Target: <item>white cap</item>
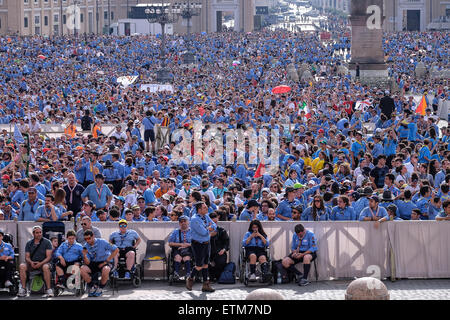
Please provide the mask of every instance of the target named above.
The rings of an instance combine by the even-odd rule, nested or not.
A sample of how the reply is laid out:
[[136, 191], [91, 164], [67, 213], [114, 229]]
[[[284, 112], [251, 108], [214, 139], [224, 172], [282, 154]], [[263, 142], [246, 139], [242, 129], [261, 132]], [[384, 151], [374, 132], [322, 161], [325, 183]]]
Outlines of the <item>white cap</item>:
[[308, 184], [316, 185], [316, 182], [314, 180], [310, 180], [309, 182], [308, 180]]
[[214, 169], [213, 166], [212, 167], [211, 165], [207, 167], [207, 173], [211, 173], [213, 170]]

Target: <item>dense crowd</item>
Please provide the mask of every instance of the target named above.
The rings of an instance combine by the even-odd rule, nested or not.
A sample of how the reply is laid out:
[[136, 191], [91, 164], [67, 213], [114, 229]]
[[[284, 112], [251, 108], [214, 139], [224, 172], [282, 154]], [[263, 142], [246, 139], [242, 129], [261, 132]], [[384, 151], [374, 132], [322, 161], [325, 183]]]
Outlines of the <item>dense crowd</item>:
[[[191, 39], [170, 35], [166, 55], [166, 63], [174, 77], [174, 92], [144, 92], [139, 89], [140, 84], [153, 83], [159, 60], [160, 37], [143, 36], [125, 37], [97, 36], [63, 37], [5, 37], [0, 39], [0, 85], [3, 92], [0, 98], [0, 122], [14, 127], [30, 140], [23, 144], [19, 135], [4, 131], [0, 137], [1, 159], [1, 219], [27, 221], [67, 220], [88, 215], [94, 221], [176, 221], [180, 215], [192, 216], [195, 211], [194, 202], [205, 201], [210, 212], [217, 212], [221, 220], [378, 220], [384, 217], [412, 220], [416, 209], [419, 219], [449, 219], [444, 210], [449, 190], [449, 129], [438, 126], [437, 107], [439, 99], [448, 100], [448, 79], [415, 78], [415, 67], [421, 61], [440, 70], [449, 68], [449, 32], [384, 34], [384, 46], [390, 73], [399, 86], [399, 93], [392, 94], [387, 90], [362, 85], [338, 70], [350, 57], [350, 39], [343, 35], [349, 30], [344, 20], [331, 20], [333, 43], [322, 43], [317, 33], [293, 33], [282, 30], [248, 33], [195, 34]], [[256, 161], [250, 149], [250, 140], [235, 141], [234, 151], [243, 144], [245, 163], [231, 162], [219, 164], [206, 161], [215, 149], [202, 156], [203, 161], [193, 163], [194, 154], [180, 160], [177, 147], [182, 138], [173, 138], [158, 150], [155, 143], [155, 126], [168, 127], [171, 134], [180, 129], [193, 133], [193, 123], [197, 120], [203, 124], [203, 138], [213, 126], [220, 127], [220, 134], [236, 128], [259, 135], [261, 129], [280, 130], [279, 163], [270, 163], [269, 157]], [[306, 82], [292, 82], [286, 70], [288, 64], [307, 65], [314, 79]], [[426, 116], [416, 113], [417, 103], [410, 94], [433, 93], [435, 98], [427, 103]], [[65, 134], [49, 138], [42, 131], [42, 124], [64, 124]], [[182, 57], [189, 45], [195, 53], [199, 64], [193, 67], [183, 66]], [[136, 75], [138, 81], [125, 88], [116, 82], [117, 77]], [[289, 85], [292, 90], [284, 94], [273, 94], [271, 90], [279, 84]], [[102, 129], [102, 124], [117, 124], [116, 130], [108, 137]], [[276, 171], [264, 172], [263, 163], [278, 167]], [[373, 135], [366, 129], [369, 122], [376, 126]], [[212, 146], [204, 137], [202, 147]]]

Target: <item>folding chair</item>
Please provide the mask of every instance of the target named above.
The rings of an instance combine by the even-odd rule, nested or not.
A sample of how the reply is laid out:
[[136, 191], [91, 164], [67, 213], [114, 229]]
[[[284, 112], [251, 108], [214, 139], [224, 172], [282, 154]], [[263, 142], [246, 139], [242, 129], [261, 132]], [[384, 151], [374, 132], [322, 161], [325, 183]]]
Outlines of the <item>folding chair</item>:
[[[147, 240], [147, 244], [145, 256], [142, 261], [142, 272], [144, 270], [145, 266], [145, 262], [160, 261], [164, 262], [163, 263], [163, 268], [164, 276], [168, 281], [168, 274], [167, 276], [166, 266], [168, 262], [168, 261], [165, 250], [165, 244], [164, 240]], [[142, 277], [143, 276], [143, 272], [142, 273]]]

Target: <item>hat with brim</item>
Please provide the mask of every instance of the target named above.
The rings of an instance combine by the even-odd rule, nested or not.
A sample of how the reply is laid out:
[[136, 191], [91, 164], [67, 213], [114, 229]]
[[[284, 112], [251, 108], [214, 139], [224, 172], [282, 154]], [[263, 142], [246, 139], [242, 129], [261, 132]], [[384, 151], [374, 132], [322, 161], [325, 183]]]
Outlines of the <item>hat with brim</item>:
[[305, 188], [305, 185], [304, 185], [300, 183], [295, 183], [293, 186], [294, 189], [298, 189]]

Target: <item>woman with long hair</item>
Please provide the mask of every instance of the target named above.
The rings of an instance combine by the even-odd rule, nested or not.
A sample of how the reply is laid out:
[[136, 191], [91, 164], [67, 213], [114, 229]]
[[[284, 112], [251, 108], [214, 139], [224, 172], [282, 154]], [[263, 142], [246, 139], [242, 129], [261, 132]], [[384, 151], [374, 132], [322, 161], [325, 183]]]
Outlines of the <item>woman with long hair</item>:
[[66, 192], [62, 189], [60, 188], [55, 191], [54, 200], [54, 206], [59, 209], [60, 212], [62, 213], [59, 219], [60, 220], [68, 220], [72, 217], [73, 213], [72, 211], [67, 211], [67, 204], [66, 206], [65, 200]]
[[329, 220], [329, 216], [331, 212], [331, 210], [325, 206], [323, 198], [319, 195], [315, 195], [313, 198], [312, 204], [303, 212], [301, 220], [304, 221], [325, 221]]
[[269, 241], [260, 221], [258, 220], [251, 220], [248, 231], [243, 237], [242, 244], [245, 249], [245, 257], [249, 260], [250, 266], [250, 272], [249, 281], [256, 281], [256, 262], [259, 261], [261, 265], [261, 271], [263, 275], [263, 279], [272, 275], [269, 272], [269, 265], [267, 261], [266, 250], [269, 245]]

